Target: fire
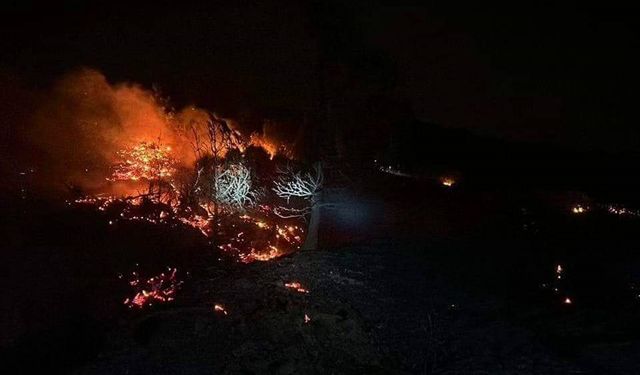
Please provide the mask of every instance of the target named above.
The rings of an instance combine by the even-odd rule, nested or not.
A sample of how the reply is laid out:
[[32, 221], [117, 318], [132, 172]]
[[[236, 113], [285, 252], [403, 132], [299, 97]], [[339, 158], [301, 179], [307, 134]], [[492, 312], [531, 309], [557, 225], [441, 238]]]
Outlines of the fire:
[[582, 214], [588, 211], [588, 207], [585, 207], [579, 204], [572, 207], [572, 212], [575, 214]]
[[565, 304], [572, 304], [572, 300], [568, 297], [566, 297], [564, 301]]
[[[210, 239], [210, 243], [244, 263], [270, 260], [300, 249], [304, 236], [303, 229], [294, 224], [300, 222], [276, 217], [271, 206], [258, 204], [258, 198], [242, 209], [245, 214], [238, 218], [237, 212], [223, 206], [217, 186], [211, 187], [212, 176], [219, 172], [218, 168], [229, 168], [226, 158], [231, 150], [234, 158], [243, 155], [249, 145], [263, 148], [272, 160], [277, 154], [290, 157], [292, 153], [284, 139], [279, 139], [270, 122], [264, 122], [262, 131], [245, 138], [239, 130], [240, 126], [232, 120], [219, 117], [212, 112], [192, 107], [175, 112], [162, 99], [136, 85], [111, 86], [99, 72], [86, 72], [69, 81], [70, 87], [80, 87], [71, 91], [70, 108], [83, 110], [71, 117], [78, 134], [95, 141], [83, 154], [93, 155], [87, 151], [98, 150], [100, 163], [86, 161], [74, 154], [73, 160], [83, 160], [82, 171], [95, 170], [100, 185], [94, 185], [91, 190], [103, 189], [104, 194], [80, 198], [66, 203], [78, 206], [91, 206], [102, 213], [105, 224], [118, 228], [118, 222], [135, 221], [172, 227], [180, 225], [191, 227]], [[126, 302], [136, 304], [156, 299], [157, 292], [149, 292], [150, 288], [146, 287], [136, 296]], [[111, 171], [92, 167], [96, 165], [105, 166], [111, 165]], [[147, 183], [146, 192], [140, 189], [142, 183]], [[159, 134], [167, 142], [161, 144]], [[269, 187], [260, 187], [267, 192]]]
[[225, 235], [228, 241], [218, 246], [223, 251], [236, 257], [240, 262], [249, 263], [256, 261], [268, 261], [292, 252], [300, 248], [303, 238], [303, 230], [296, 225], [282, 225], [283, 219], [279, 218], [273, 214], [271, 207], [262, 205], [258, 213], [261, 217], [251, 216], [247, 214], [236, 216], [238, 221], [232, 221], [233, 217], [227, 218], [229, 221], [225, 227], [234, 229], [231, 235]]
[[282, 238], [287, 242], [291, 244], [298, 245], [300, 244], [302, 240], [300, 235], [295, 233], [298, 232], [300, 233], [304, 231], [297, 226], [293, 226], [289, 225], [290, 226], [282, 227], [276, 225], [276, 229], [277, 233], [276, 238]]
[[118, 156], [122, 161], [115, 166], [110, 181], [134, 181], [143, 180], [154, 181], [169, 178], [174, 174], [175, 170], [176, 161], [171, 154], [171, 147], [162, 145], [154, 142], [143, 142], [133, 147], [118, 152]]
[[255, 132], [250, 135], [247, 145], [261, 148], [268, 154], [270, 159], [273, 160], [276, 155], [282, 155], [289, 159], [293, 159], [294, 157], [291, 143], [279, 138], [274, 130], [278, 128], [277, 124], [271, 121], [266, 121], [263, 125], [262, 132]]
[[303, 293], [308, 294], [309, 292], [309, 290], [308, 290], [302, 286], [299, 282], [293, 282], [289, 283], [285, 283], [285, 287], [296, 291], [300, 293]]
[[182, 223], [192, 227], [199, 230], [204, 236], [209, 237], [210, 235], [210, 218], [198, 215], [194, 215], [189, 217], [184, 217], [178, 218]]
[[[121, 200], [117, 198], [112, 196], [96, 196], [94, 197], [86, 197], [75, 199], [73, 202], [79, 205], [89, 205], [96, 206], [99, 211], [104, 211], [108, 209], [111, 205]], [[71, 205], [71, 202], [67, 202], [68, 205]]]
[[252, 248], [250, 253], [245, 255], [241, 255], [240, 258], [243, 263], [250, 263], [254, 261], [268, 261], [281, 256], [285, 254], [285, 253], [273, 245], [269, 245], [266, 251], [258, 251]]
[[162, 273], [146, 280], [142, 280], [137, 272], [132, 272], [131, 277], [128, 284], [135, 289], [136, 293], [132, 298], [128, 298], [122, 303], [130, 308], [142, 308], [146, 306], [152, 306], [153, 302], [157, 302], [161, 303], [173, 301], [176, 293], [182, 284], [182, 281], [177, 280], [176, 276], [177, 268], [168, 268], [168, 273]]
[[258, 219], [255, 218], [248, 215], [243, 215], [239, 218], [246, 222], [251, 223], [257, 226], [258, 228], [263, 229], [270, 229], [270, 225], [265, 222], [265, 221]]
[[250, 137], [249, 144], [253, 146], [260, 147], [269, 155], [270, 160], [273, 160], [278, 151], [278, 147], [275, 143], [270, 142], [264, 137], [254, 132]]
[[453, 178], [447, 177], [445, 177], [441, 179], [441, 181], [442, 185], [448, 187], [452, 187], [456, 182]]
[[119, 221], [139, 221], [153, 224], [173, 226], [180, 225], [185, 225], [196, 229], [206, 237], [212, 237], [216, 233], [215, 239], [219, 243], [218, 248], [243, 263], [250, 263], [256, 261], [268, 261], [300, 249], [304, 236], [304, 230], [297, 225], [289, 223], [285, 224], [287, 220], [280, 218], [273, 214], [271, 207], [266, 205], [259, 206], [254, 214], [260, 217], [246, 214], [238, 216], [230, 215], [222, 215], [218, 221], [218, 231], [214, 233], [212, 213], [202, 209], [200, 214], [190, 208], [181, 207], [178, 201], [173, 200], [165, 201], [161, 196], [153, 194], [140, 196], [119, 198], [112, 196], [100, 196], [80, 198], [67, 204], [88, 205], [93, 206], [107, 216], [105, 222], [112, 226]]
[[304, 323], [306, 324], [310, 322], [311, 320], [311, 319], [305, 312], [304, 319]]

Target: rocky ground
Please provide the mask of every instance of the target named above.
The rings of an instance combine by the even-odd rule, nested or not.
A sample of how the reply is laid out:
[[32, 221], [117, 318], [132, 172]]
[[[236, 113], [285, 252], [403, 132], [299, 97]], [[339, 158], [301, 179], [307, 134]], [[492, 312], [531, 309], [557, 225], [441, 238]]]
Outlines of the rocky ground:
[[[174, 374], [178, 373], [275, 374], [413, 373], [434, 374], [552, 374], [589, 373], [575, 364], [560, 358], [538, 342], [532, 333], [501, 318], [502, 305], [498, 301], [470, 296], [451, 287], [425, 255], [433, 244], [396, 244], [382, 242], [365, 246], [352, 247], [331, 251], [302, 252], [274, 262], [253, 264], [237, 272], [219, 275], [217, 271], [194, 284], [190, 301], [146, 315], [135, 321], [123, 324], [109, 336], [108, 344], [97, 361], [77, 371], [82, 374]], [[299, 281], [309, 292], [303, 293], [287, 288], [284, 283]], [[216, 304], [223, 306], [227, 313], [213, 310]]]
[[[114, 231], [97, 218], [65, 214], [44, 221], [40, 248], [27, 241], [32, 231], [13, 241], [26, 244], [7, 259], [15, 265], [6, 271], [12, 281], [2, 296], [7, 328], [24, 327], [1, 356], [19, 373], [32, 369], [46, 369], [50, 373], [103, 374], [617, 374], [639, 373], [640, 325], [636, 318], [640, 309], [626, 280], [639, 266], [635, 238], [640, 222], [590, 215], [578, 218], [540, 205], [511, 192], [458, 191], [427, 184], [397, 184], [387, 181], [375, 184], [388, 190], [345, 199], [342, 208], [323, 216], [323, 248], [247, 265], [227, 262], [203, 250], [196, 240], [187, 248], [185, 233], [166, 234], [164, 228], [122, 228]], [[144, 260], [163, 254], [160, 264], [180, 266], [181, 272], [191, 271], [174, 302], [140, 310], [123, 307], [123, 289], [103, 287], [118, 282], [113, 270], [138, 262], [137, 248], [149, 251]], [[571, 305], [561, 303], [564, 297], [540, 286], [555, 279], [555, 266], [561, 260], [566, 271], [561, 291], [574, 298]], [[63, 235], [52, 254], [51, 237], [45, 233]], [[298, 282], [308, 293], [285, 287], [291, 282]], [[19, 221], [5, 232], [16, 234], [23, 223]], [[421, 200], [405, 199], [421, 195]]]

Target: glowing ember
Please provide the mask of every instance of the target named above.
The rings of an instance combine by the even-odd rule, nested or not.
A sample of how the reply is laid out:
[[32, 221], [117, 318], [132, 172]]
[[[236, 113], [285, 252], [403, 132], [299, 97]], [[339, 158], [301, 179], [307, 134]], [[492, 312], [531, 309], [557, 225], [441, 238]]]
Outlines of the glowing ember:
[[[300, 226], [292, 224], [285, 224], [286, 220], [274, 216], [271, 212], [271, 207], [262, 205], [258, 207], [259, 218], [245, 214], [240, 216], [230, 215], [221, 217], [218, 223], [218, 234], [216, 238], [219, 244], [218, 248], [233, 256], [240, 262], [249, 263], [256, 261], [268, 261], [299, 249], [304, 238], [304, 230]], [[90, 205], [104, 212], [109, 217], [104, 221], [110, 225], [114, 225], [120, 221], [136, 221], [154, 224], [162, 224], [170, 226], [185, 225], [196, 229], [206, 237], [211, 237], [213, 233], [213, 217], [204, 210], [200, 210], [204, 215], [195, 214], [194, 209], [180, 207], [178, 202], [171, 201], [165, 204], [158, 195], [145, 195], [137, 197], [120, 198], [109, 196], [102, 196], [81, 198], [67, 204]]]
[[[303, 230], [296, 225], [285, 225], [273, 223], [269, 220], [275, 220], [284, 221], [280, 218], [267, 216], [271, 212], [261, 212], [261, 218], [259, 218], [248, 215], [235, 216], [240, 221], [232, 221], [233, 217], [226, 218], [231, 221], [226, 223], [225, 227], [226, 231], [233, 229], [233, 232], [223, 233], [223, 238], [228, 238], [228, 241], [218, 246], [222, 250], [236, 257], [240, 262], [249, 263], [256, 261], [268, 261], [299, 249], [303, 240]], [[261, 209], [268, 207], [264, 206]]]
[[125, 299], [123, 303], [130, 308], [142, 308], [146, 306], [151, 306], [155, 302], [163, 303], [173, 301], [177, 291], [183, 282], [176, 279], [177, 268], [168, 268], [168, 272], [157, 275], [146, 280], [141, 279], [137, 272], [133, 272], [129, 281], [129, 285], [135, 289], [136, 293], [132, 298]]
[[310, 322], [311, 320], [311, 319], [306, 313], [304, 316], [304, 323], [306, 324]]
[[174, 174], [176, 161], [171, 156], [171, 148], [167, 146], [161, 146], [160, 144], [151, 142], [142, 142], [136, 146], [119, 152], [118, 155], [122, 161], [114, 167], [114, 171], [110, 180], [115, 181], [134, 181], [143, 180], [153, 181], [168, 178]]
[[572, 304], [572, 300], [568, 297], [566, 297], [564, 301], [565, 304]]
[[302, 240], [300, 234], [295, 233], [297, 232], [302, 234], [303, 230], [297, 226], [292, 226], [290, 225], [285, 227], [281, 227], [276, 224], [276, 229], [277, 233], [276, 238], [285, 240], [287, 243], [295, 245], [300, 245]]
[[455, 184], [455, 180], [451, 178], [447, 177], [443, 178], [441, 180], [442, 185], [446, 186], [447, 187], [451, 187]]
[[281, 256], [285, 254], [276, 247], [272, 245], [269, 245], [266, 251], [259, 252], [252, 248], [250, 253], [245, 255], [240, 255], [240, 258], [243, 263], [250, 263], [254, 261], [268, 261]]
[[309, 293], [309, 290], [308, 290], [302, 286], [299, 282], [293, 282], [289, 283], [285, 283], [285, 287], [296, 291], [300, 293]]
[[223, 315], [228, 315], [228, 313], [225, 308], [221, 305], [219, 304], [215, 304], [214, 307], [214, 311], [220, 313], [225, 314]]
[[[97, 196], [93, 197], [89, 197], [79, 198], [72, 202], [81, 205], [89, 205], [96, 206], [98, 210], [102, 211], [106, 211], [109, 207], [115, 203], [122, 202], [122, 200], [112, 196]], [[67, 202], [67, 204], [71, 205], [71, 202]]]
[[204, 236], [208, 237], [210, 234], [210, 217], [205, 217], [198, 215], [194, 215], [188, 218], [182, 217], [178, 219], [183, 223], [199, 230]]
[[588, 211], [588, 207], [585, 207], [581, 205], [576, 205], [572, 207], [572, 212], [575, 214], [582, 214]]
[[252, 217], [248, 215], [243, 215], [239, 218], [246, 222], [251, 223], [252, 223], [261, 229], [269, 229], [270, 227], [267, 223], [261, 220]]

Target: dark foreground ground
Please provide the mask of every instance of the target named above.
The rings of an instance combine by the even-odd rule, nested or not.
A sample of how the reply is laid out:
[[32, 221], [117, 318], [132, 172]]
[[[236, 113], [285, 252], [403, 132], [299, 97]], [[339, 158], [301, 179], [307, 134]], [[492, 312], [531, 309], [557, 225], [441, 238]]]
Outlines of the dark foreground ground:
[[[121, 229], [125, 234], [92, 225], [90, 214], [82, 219], [54, 217], [58, 230], [75, 239], [35, 240], [12, 235], [13, 250], [7, 258], [8, 290], [3, 297], [4, 361], [20, 373], [32, 369], [81, 374], [302, 374], [392, 374], [640, 374], [638, 306], [634, 280], [640, 265], [636, 238], [638, 219], [613, 217], [595, 211], [578, 217], [567, 212], [573, 195], [515, 191], [447, 189], [431, 182], [409, 180], [383, 176], [377, 187], [343, 199], [341, 208], [324, 216], [323, 250], [297, 253], [271, 262], [240, 265], [217, 261], [217, 255], [198, 252], [199, 243], [182, 234], [174, 238], [152, 229]], [[134, 312], [121, 306], [122, 295], [112, 286], [116, 268], [153, 256], [157, 263], [176, 265], [192, 271], [174, 303]], [[284, 287], [285, 282], [299, 281], [310, 293], [300, 293]], [[563, 265], [563, 280], [556, 280], [556, 265]], [[215, 303], [225, 307], [227, 314], [214, 311]], [[131, 255], [143, 247], [147, 255]]]

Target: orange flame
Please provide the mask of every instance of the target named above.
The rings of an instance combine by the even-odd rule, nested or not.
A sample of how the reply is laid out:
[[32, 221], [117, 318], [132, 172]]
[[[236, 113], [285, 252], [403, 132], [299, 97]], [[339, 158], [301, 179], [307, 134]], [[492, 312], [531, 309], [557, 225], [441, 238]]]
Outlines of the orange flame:
[[110, 181], [119, 181], [158, 180], [171, 177], [175, 171], [175, 167], [176, 162], [171, 155], [171, 146], [163, 146], [157, 143], [143, 142], [133, 147], [118, 152], [122, 162], [116, 165]]
[[256, 133], [252, 133], [250, 137], [249, 144], [253, 146], [260, 147], [268, 154], [270, 159], [273, 160], [278, 150], [278, 146], [274, 143], [270, 142], [264, 137]]

